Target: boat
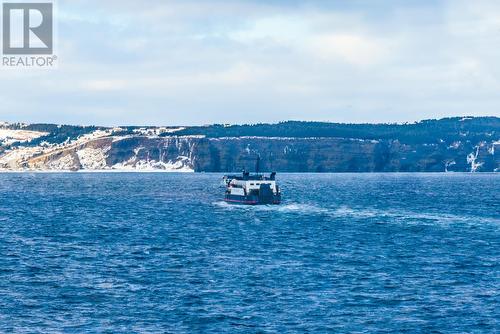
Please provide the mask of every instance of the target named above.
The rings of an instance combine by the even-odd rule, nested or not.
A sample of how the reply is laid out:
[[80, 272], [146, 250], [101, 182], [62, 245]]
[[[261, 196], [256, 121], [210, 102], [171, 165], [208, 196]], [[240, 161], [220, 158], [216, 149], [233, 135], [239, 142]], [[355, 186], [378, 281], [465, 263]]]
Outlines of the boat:
[[224, 200], [229, 203], [249, 205], [276, 205], [281, 203], [281, 192], [279, 187], [276, 183], [276, 172], [271, 173], [269, 177], [259, 174], [252, 175], [244, 170], [241, 176], [229, 175], [224, 177], [224, 182], [226, 185], [226, 192]]
[[259, 160], [257, 163], [257, 170], [255, 174], [251, 174], [247, 171], [244, 170], [241, 175], [227, 175], [223, 177], [223, 183], [226, 185], [225, 202], [234, 204], [251, 205], [277, 205], [281, 203], [281, 191], [276, 182], [276, 172], [272, 172], [269, 176], [265, 176], [259, 173]]

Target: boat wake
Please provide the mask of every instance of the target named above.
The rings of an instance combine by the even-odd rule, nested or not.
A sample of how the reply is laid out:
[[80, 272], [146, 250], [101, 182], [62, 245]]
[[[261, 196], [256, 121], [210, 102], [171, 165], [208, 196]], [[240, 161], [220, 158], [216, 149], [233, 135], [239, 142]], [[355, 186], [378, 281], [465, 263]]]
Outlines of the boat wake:
[[379, 221], [390, 223], [404, 223], [433, 224], [437, 223], [442, 224], [451, 224], [458, 223], [475, 224], [479, 223], [484, 224], [500, 224], [500, 219], [480, 216], [460, 215], [435, 212], [419, 212], [399, 210], [393, 209], [385, 210], [373, 208], [356, 209], [345, 206], [341, 206], [331, 211], [331, 215], [335, 217], [362, 219], [376, 219]]
[[246, 206], [229, 204], [222, 201], [212, 203], [216, 206], [228, 210], [241, 210], [249, 212], [272, 212], [285, 214], [304, 215], [318, 215], [330, 217], [335, 220], [336, 219], [375, 220], [387, 223], [406, 223], [433, 224], [437, 223], [444, 224], [462, 223], [473, 224], [481, 223], [490, 224], [500, 224], [500, 219], [476, 216], [466, 216], [443, 213], [438, 213], [403, 211], [392, 209], [388, 210], [384, 210], [373, 208], [353, 208], [346, 206], [342, 206], [331, 208], [317, 206], [312, 204], [298, 203], [291, 203], [280, 205]]
[[223, 201], [219, 201], [212, 204], [218, 207], [233, 210], [238, 210], [253, 211], [257, 212], [262, 211], [268, 211], [288, 213], [320, 214], [328, 214], [329, 210], [325, 208], [318, 207], [313, 205], [306, 204], [294, 203], [278, 205], [240, 205], [230, 204]]

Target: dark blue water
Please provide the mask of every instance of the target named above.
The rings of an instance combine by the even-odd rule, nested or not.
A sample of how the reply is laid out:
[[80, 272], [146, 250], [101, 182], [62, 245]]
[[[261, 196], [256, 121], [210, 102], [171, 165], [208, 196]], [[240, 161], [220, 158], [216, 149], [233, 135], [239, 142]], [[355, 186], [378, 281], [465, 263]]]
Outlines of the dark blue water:
[[0, 332], [187, 333], [325, 333], [330, 332], [491, 333], [500, 331], [500, 175], [279, 175], [286, 203], [278, 207], [231, 207], [221, 202], [224, 190], [220, 186], [220, 175], [120, 174], [0, 174]]

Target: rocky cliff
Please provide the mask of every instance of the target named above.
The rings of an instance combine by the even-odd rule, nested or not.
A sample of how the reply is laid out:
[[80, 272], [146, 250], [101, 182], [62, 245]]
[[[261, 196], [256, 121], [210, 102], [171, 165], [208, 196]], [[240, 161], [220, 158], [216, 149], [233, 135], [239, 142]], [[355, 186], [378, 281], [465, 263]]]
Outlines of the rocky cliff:
[[[433, 123], [425, 123], [424, 131], [412, 124], [404, 131], [404, 125], [388, 125], [384, 128], [366, 125], [360, 130], [358, 125], [340, 127], [334, 123], [305, 123], [301, 124], [279, 123], [275, 132], [282, 135], [273, 137], [266, 133], [261, 136], [248, 136], [256, 133], [255, 126], [240, 127], [235, 134], [235, 127], [215, 126], [191, 128], [187, 127], [148, 127], [144, 128], [130, 127], [109, 128], [97, 127], [77, 127], [35, 124], [1, 124], [0, 129], [0, 170], [17, 171], [23, 170], [50, 171], [105, 170], [200, 172], [235, 172], [245, 168], [253, 170], [257, 156], [261, 156], [261, 170], [288, 172], [487, 172], [500, 171], [500, 144], [498, 128], [498, 118], [488, 118], [488, 123], [480, 119], [466, 118], [446, 122], [446, 128], [441, 129]], [[335, 131], [343, 131], [344, 137], [348, 128], [354, 134], [351, 138], [337, 137]], [[289, 127], [290, 131], [283, 131], [283, 124]], [[328, 124], [337, 126], [328, 128]], [[288, 137], [287, 133], [296, 134]]]

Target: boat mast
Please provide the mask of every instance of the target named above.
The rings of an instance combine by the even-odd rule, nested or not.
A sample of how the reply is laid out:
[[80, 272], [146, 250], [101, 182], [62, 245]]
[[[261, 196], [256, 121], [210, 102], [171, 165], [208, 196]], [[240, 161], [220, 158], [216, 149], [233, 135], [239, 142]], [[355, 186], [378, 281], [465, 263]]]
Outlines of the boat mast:
[[256, 174], [259, 174], [260, 172], [260, 153], [257, 157], [256, 166]]

